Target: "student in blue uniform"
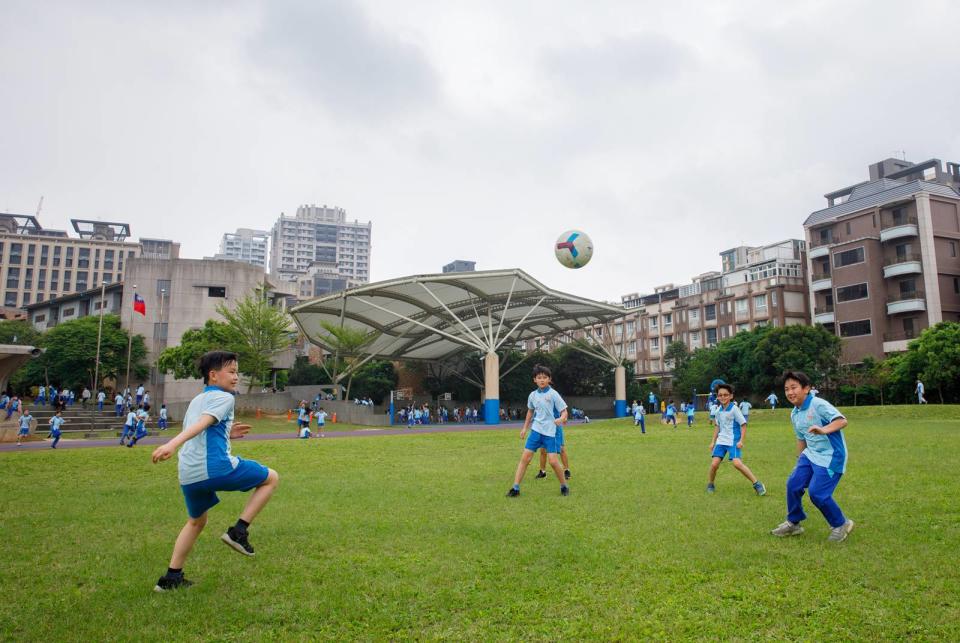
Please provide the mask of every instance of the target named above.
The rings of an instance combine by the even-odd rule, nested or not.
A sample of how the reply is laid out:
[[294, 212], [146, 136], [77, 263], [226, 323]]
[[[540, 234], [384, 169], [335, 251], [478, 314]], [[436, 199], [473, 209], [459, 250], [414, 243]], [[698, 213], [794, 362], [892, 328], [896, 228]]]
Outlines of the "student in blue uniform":
[[687, 426], [692, 427], [694, 422], [695, 416], [695, 407], [692, 402], [687, 404], [686, 408]]
[[733, 401], [734, 390], [732, 385], [724, 383], [718, 385], [716, 391], [717, 395], [718, 407], [716, 414], [716, 426], [710, 446], [712, 458], [708, 476], [707, 492], [712, 494], [715, 490], [715, 479], [717, 471], [725, 456], [728, 456], [733, 466], [745, 476], [752, 484], [757, 495], [762, 496], [766, 493], [765, 487], [742, 461], [741, 453], [745, 437], [746, 421], [740, 410]]
[[791, 421], [796, 435], [798, 456], [795, 468], [787, 482], [787, 520], [770, 532], [777, 537], [800, 535], [804, 530], [800, 524], [806, 517], [802, 503], [802, 496], [808, 491], [812, 503], [817, 507], [832, 528], [827, 541], [838, 542], [845, 540], [854, 527], [854, 522], [846, 517], [834, 499], [833, 494], [840, 480], [846, 471], [847, 449], [842, 431], [847, 425], [847, 419], [827, 401], [812, 395], [810, 378], [801, 371], [786, 371], [783, 376], [785, 396], [794, 407], [791, 412]]
[[125, 443], [128, 438], [133, 439], [136, 432], [137, 420], [138, 422], [137, 414], [134, 410], [130, 410], [127, 415], [120, 439], [120, 445], [125, 447]]
[[185, 579], [183, 569], [186, 558], [206, 525], [208, 511], [219, 502], [218, 491], [252, 491], [235, 525], [228, 528], [220, 539], [230, 548], [246, 556], [253, 556], [255, 552], [248, 539], [248, 528], [270, 499], [278, 486], [279, 478], [277, 472], [251, 460], [241, 459], [231, 454], [231, 440], [241, 438], [249, 432], [251, 426], [234, 422], [235, 394], [239, 382], [237, 354], [224, 351], [212, 351], [201, 357], [200, 370], [206, 386], [203, 391], [193, 399], [183, 417], [183, 430], [165, 444], [155, 448], [151, 460], [156, 463], [169, 459], [179, 448], [178, 475], [189, 517], [176, 540], [166, 574], [157, 581], [155, 591], [167, 591], [191, 586], [191, 582]]
[[62, 416], [62, 410], [59, 408], [51, 418], [49, 423], [50, 427], [50, 437], [54, 438], [51, 447], [55, 449], [61, 438], [61, 426], [66, 422]]
[[17, 441], [18, 446], [22, 446], [22, 439], [29, 436], [32, 420], [33, 422], [33, 418], [26, 406], [23, 410], [21, 415], [18, 420], [19, 426]]
[[166, 430], [168, 427], [168, 412], [165, 404], [162, 404], [159, 412], [158, 425], [158, 430]]
[[635, 403], [634, 406], [633, 411], [635, 426], [640, 426], [642, 434], [645, 434], [645, 409], [643, 404], [639, 404]]
[[672, 424], [676, 429], [677, 425], [676, 417], [677, 413], [677, 410], [673, 400], [670, 400], [667, 406], [665, 411], [667, 424]]
[[747, 399], [743, 399], [739, 404], [739, 408], [741, 412], [745, 419], [745, 422], [749, 422], [749, 415], [752, 405]]
[[142, 403], [141, 406], [136, 412], [136, 426], [135, 433], [132, 440], [126, 445], [131, 448], [143, 437], [147, 436], [146, 424], [149, 419], [148, 406]]
[[124, 396], [118, 392], [115, 397], [115, 411], [116, 417], [121, 417], [123, 413], [124, 400]]
[[776, 406], [778, 402], [778, 398], [776, 394], [772, 392], [767, 396], [766, 401], [769, 403], [771, 410], [775, 410]]
[[[549, 462], [560, 483], [561, 495], [569, 496], [569, 488], [558, 457], [559, 448], [556, 441], [557, 429], [566, 422], [568, 416], [566, 404], [558, 392], [551, 388], [551, 372], [549, 368], [538, 364], [533, 369], [533, 379], [537, 388], [528, 397], [528, 411], [520, 434], [521, 440], [526, 436], [528, 428], [533, 429], [527, 439], [516, 471], [514, 483], [506, 496], [511, 497], [520, 496], [520, 484], [535, 453], [541, 447], [546, 449]], [[559, 409], [560, 416], [555, 418], [554, 409]]]

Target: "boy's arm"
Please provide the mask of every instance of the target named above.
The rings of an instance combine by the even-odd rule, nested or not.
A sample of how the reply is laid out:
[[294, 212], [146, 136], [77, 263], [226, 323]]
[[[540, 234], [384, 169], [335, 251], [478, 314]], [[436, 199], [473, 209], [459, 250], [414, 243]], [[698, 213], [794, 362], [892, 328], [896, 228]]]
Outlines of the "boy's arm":
[[568, 420], [568, 408], [564, 408], [561, 412], [560, 417], [555, 420], [555, 424], [559, 426], [565, 424]]
[[520, 437], [524, 438], [532, 420], [533, 416], [533, 410], [528, 408], [525, 420], [522, 428], [520, 433]]
[[198, 435], [218, 421], [213, 415], [203, 414], [199, 420], [191, 426], [184, 428], [181, 432], [166, 443], [158, 447], [154, 451], [152, 455], [152, 462], [157, 463], [163, 460], [169, 459], [180, 445]]
[[738, 449], [742, 449], [746, 434], [746, 430], [747, 424], [743, 423], [741, 426], [741, 431], [740, 438], [736, 445]]
[[847, 426], [847, 421], [845, 417], [839, 416], [825, 426], [821, 427], [813, 426], [809, 428], [810, 433], [816, 434], [825, 435], [835, 432], [844, 428]]
[[710, 449], [713, 449], [715, 447], [717, 438], [719, 433], [719, 426], [716, 422], [714, 425], [715, 426], [710, 446]]

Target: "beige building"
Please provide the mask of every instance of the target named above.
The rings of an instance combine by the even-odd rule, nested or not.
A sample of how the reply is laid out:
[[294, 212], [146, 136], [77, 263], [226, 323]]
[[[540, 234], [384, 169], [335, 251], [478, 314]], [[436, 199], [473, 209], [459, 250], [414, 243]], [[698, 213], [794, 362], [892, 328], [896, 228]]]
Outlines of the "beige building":
[[99, 287], [103, 283], [114, 283], [123, 280], [126, 260], [138, 256], [176, 257], [179, 253], [179, 244], [164, 240], [142, 239], [138, 242], [129, 241], [130, 229], [128, 224], [72, 219], [71, 223], [77, 236], [69, 236], [66, 231], [43, 229], [35, 216], [0, 213], [0, 274], [4, 280], [3, 307], [19, 308], [75, 292], [82, 292]]
[[812, 319], [843, 339], [843, 363], [858, 363], [868, 354], [879, 358], [890, 352], [905, 350], [909, 341], [927, 327], [944, 320], [960, 322], [960, 164], [933, 159], [917, 164], [897, 159], [887, 159], [870, 166], [870, 180], [825, 195], [829, 207], [811, 214], [804, 224], [809, 250], [807, 258], [811, 281], [809, 296]]
[[271, 229], [270, 272], [279, 281], [297, 281], [302, 276], [308, 273], [314, 264], [333, 265], [341, 278], [353, 280], [359, 283], [368, 283], [370, 277], [371, 223], [350, 222], [346, 218], [346, 212], [343, 208], [311, 205], [303, 205], [298, 208], [295, 216], [289, 217], [282, 214]]

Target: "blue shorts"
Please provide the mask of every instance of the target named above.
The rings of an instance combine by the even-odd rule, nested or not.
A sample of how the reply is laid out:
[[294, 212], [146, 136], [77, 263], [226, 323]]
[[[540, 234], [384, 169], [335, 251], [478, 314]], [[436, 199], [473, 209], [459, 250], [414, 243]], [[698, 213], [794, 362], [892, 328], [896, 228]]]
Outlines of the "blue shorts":
[[547, 453], [559, 453], [559, 448], [556, 437], [544, 435], [532, 429], [525, 444], [525, 449], [536, 452], [540, 447], [545, 449]]
[[557, 426], [555, 438], [557, 447], [557, 452], [559, 453], [565, 443], [563, 431], [563, 426]]
[[21, 427], [18, 432], [18, 435], [24, 436], [25, 435], [29, 435], [29, 431], [30, 431], [29, 427], [25, 428]]
[[267, 478], [270, 470], [256, 461], [239, 459], [238, 465], [231, 473], [218, 477], [181, 486], [189, 516], [195, 519], [200, 517], [219, 502], [216, 491], [248, 491], [262, 484]]
[[712, 457], [716, 457], [723, 459], [725, 455], [729, 455], [729, 460], [742, 459], [741, 450], [736, 447], [736, 445], [715, 445], [712, 453]]

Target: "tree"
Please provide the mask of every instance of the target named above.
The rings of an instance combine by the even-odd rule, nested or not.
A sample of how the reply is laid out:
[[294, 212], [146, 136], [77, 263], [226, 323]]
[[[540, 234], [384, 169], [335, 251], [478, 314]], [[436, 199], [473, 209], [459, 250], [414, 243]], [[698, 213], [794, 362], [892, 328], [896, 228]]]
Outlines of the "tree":
[[960, 323], [943, 322], [924, 330], [918, 339], [911, 343], [907, 350], [916, 350], [923, 366], [919, 376], [928, 388], [935, 388], [942, 404], [946, 393], [948, 398], [955, 399], [958, 392], [958, 381], [960, 381]]
[[265, 289], [259, 288], [238, 301], [232, 310], [222, 303], [216, 310], [223, 316], [237, 340], [236, 345], [243, 371], [251, 375], [251, 386], [255, 383], [264, 384], [268, 383], [268, 375], [272, 367], [272, 361], [276, 354], [290, 347], [293, 342], [290, 319], [286, 312], [270, 304], [267, 299]]
[[671, 369], [674, 371], [683, 367], [690, 356], [689, 350], [684, 342], [678, 341], [672, 341], [667, 347], [663, 357], [666, 363], [671, 364]]
[[[89, 316], [61, 323], [46, 332], [38, 341], [38, 345], [46, 350], [41, 356], [28, 362], [17, 372], [11, 384], [18, 390], [25, 391], [28, 387], [42, 383], [51, 383], [62, 387], [75, 388], [88, 386], [96, 390], [94, 379], [99, 323], [99, 316]], [[100, 377], [119, 379], [126, 371], [127, 360], [128, 332], [120, 327], [120, 318], [115, 315], [104, 315], [100, 354]], [[134, 335], [130, 355], [131, 372], [135, 378], [140, 379], [147, 377], [148, 369], [145, 363], [146, 347], [142, 336]]]
[[318, 365], [310, 364], [307, 356], [296, 356], [294, 366], [289, 372], [288, 384], [292, 386], [297, 385], [312, 385], [331, 384], [329, 376], [323, 368]]
[[42, 334], [33, 327], [29, 322], [22, 320], [2, 320], [0, 323], [0, 344], [7, 344], [37, 346], [41, 338]]
[[344, 370], [349, 373], [349, 377], [344, 398], [349, 399], [351, 387], [354, 375], [354, 366], [359, 358], [360, 349], [374, 341], [380, 333], [370, 334], [361, 330], [339, 325], [326, 321], [321, 321], [320, 324], [325, 333], [321, 335], [321, 342], [334, 351], [333, 360], [321, 362], [321, 366], [327, 373], [332, 383], [338, 385], [345, 375], [341, 374]]
[[[202, 355], [213, 350], [240, 351], [240, 340], [228, 324], [208, 319], [202, 328], [188, 330], [183, 334], [179, 345], [167, 348], [161, 352], [156, 361], [156, 366], [161, 372], [173, 374], [176, 379], [200, 378], [199, 367], [199, 360]], [[239, 367], [246, 369], [246, 365], [242, 360]], [[246, 374], [247, 370], [242, 370]]]
[[370, 397], [376, 404], [380, 404], [389, 397], [389, 393], [396, 388], [398, 377], [392, 362], [385, 360], [378, 360], [374, 359], [360, 366], [353, 375], [354, 395], [361, 398]]

